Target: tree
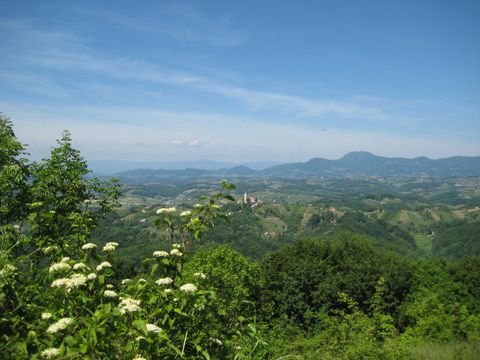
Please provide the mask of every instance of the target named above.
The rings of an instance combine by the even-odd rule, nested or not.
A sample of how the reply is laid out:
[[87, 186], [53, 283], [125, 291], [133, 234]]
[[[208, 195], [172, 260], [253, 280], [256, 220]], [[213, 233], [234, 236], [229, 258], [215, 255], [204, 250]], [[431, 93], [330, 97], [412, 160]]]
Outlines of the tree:
[[285, 316], [298, 325], [308, 329], [318, 324], [319, 316], [342, 308], [343, 304], [338, 302], [338, 292], [344, 292], [356, 303], [361, 311], [370, 313], [378, 280], [383, 276], [382, 310], [396, 318], [399, 305], [407, 294], [410, 286], [411, 269], [409, 264], [396, 255], [379, 251], [363, 238], [356, 236], [342, 237], [332, 241], [298, 241], [292, 245], [283, 248], [267, 257], [264, 262], [266, 280], [264, 304], [272, 306], [271, 312], [276, 317]]
[[3, 336], [2, 343], [14, 353], [22, 354], [29, 353], [25, 342], [21, 341], [26, 335], [31, 324], [35, 323], [37, 314], [35, 313], [48, 281], [45, 270], [49, 261], [56, 261], [76, 254], [80, 246], [84, 244], [99, 218], [116, 206], [119, 193], [117, 182], [102, 182], [97, 179], [87, 179], [88, 168], [80, 153], [72, 147], [70, 134], [66, 131], [58, 142], [58, 147], [52, 150], [51, 157], [37, 164], [28, 164], [24, 146], [16, 139], [10, 119], [0, 116], [0, 215], [0, 311], [2, 315], [0, 322], [0, 332]]
[[[33, 172], [31, 215], [30, 219], [32, 235], [45, 247], [54, 245], [63, 249], [67, 246], [74, 248], [85, 241], [96, 226], [99, 219], [112, 210], [118, 205], [119, 183], [114, 179], [105, 183], [95, 178], [88, 178], [89, 170], [86, 162], [78, 150], [72, 147], [71, 135], [68, 131], [64, 131], [61, 139], [57, 140], [58, 146], [52, 150], [50, 157], [35, 165]], [[71, 241], [64, 241], [68, 236]]]
[[189, 279], [194, 279], [199, 276], [205, 276], [204, 284], [208, 287], [218, 289], [218, 295], [221, 306], [224, 310], [224, 325], [231, 324], [238, 319], [239, 314], [245, 315], [247, 313], [255, 314], [255, 304], [260, 290], [263, 286], [263, 274], [259, 265], [255, 262], [247, 258], [227, 245], [221, 245], [199, 251], [190, 261], [185, 264], [185, 276]]
[[27, 162], [25, 148], [16, 138], [10, 119], [0, 113], [0, 226], [13, 223], [19, 221], [26, 212], [26, 205], [29, 195], [28, 186], [27, 182], [30, 168]]
[[[0, 248], [0, 359], [55, 358], [188, 359], [251, 358], [260, 348], [256, 327], [243, 316], [228, 329], [223, 329], [217, 318], [209, 315], [212, 309], [222, 310], [222, 301], [217, 301], [217, 289], [203, 287], [202, 276], [188, 283], [183, 273], [183, 263], [193, 240], [200, 240], [205, 230], [214, 227], [216, 218], [226, 218], [217, 202], [233, 198], [224, 191], [233, 189], [233, 185], [223, 182], [222, 191], [201, 201], [195, 208], [174, 216], [175, 208], [159, 209], [157, 225], [170, 232], [173, 241], [182, 240], [181, 244], [174, 242], [170, 251], [154, 251], [153, 257], [145, 260], [148, 271], [137, 278], [119, 280], [118, 276], [125, 273], [114, 266], [114, 252], [119, 244], [111, 241], [98, 250], [96, 244], [87, 241], [98, 220], [116, 206], [118, 194], [118, 182], [102, 182], [94, 178], [89, 178], [87, 164], [78, 151], [72, 147], [70, 133], [64, 132], [56, 148], [52, 150], [50, 157], [34, 165], [30, 177], [23, 178], [23, 182], [31, 196], [23, 214], [9, 215], [8, 220], [24, 224], [19, 228], [8, 223], [13, 246]], [[7, 140], [2, 148], [2, 168], [14, 164], [23, 149], [15, 139], [9, 121], [3, 121], [2, 138]], [[13, 199], [20, 190], [13, 185], [4, 200], [5, 214], [13, 214]], [[6, 233], [0, 231], [0, 241], [6, 239]]]

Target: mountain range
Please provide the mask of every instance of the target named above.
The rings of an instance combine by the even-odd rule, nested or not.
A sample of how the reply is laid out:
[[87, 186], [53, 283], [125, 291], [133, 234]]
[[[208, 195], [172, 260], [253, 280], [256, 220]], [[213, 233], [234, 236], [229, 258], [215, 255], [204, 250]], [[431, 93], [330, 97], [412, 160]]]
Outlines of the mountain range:
[[[430, 159], [426, 157], [419, 157], [410, 159], [397, 157], [392, 158], [374, 155], [370, 152], [350, 152], [338, 160], [330, 160], [322, 158], [313, 158], [305, 162], [281, 164], [263, 168], [259, 166], [255, 169], [245, 165], [238, 165], [231, 167], [217, 168], [221, 163], [207, 162], [211, 167], [197, 168], [189, 167], [169, 169], [133, 169], [116, 173], [120, 179], [143, 179], [143, 181], [152, 181], [156, 178], [204, 176], [265, 176], [294, 178], [319, 177], [375, 176], [382, 177], [409, 176], [424, 177], [459, 177], [480, 176], [480, 156], [474, 157], [458, 156], [440, 159]], [[100, 174], [105, 173], [97, 170], [93, 171]], [[189, 165], [186, 161], [183, 165]]]
[[176, 170], [193, 169], [216, 170], [233, 168], [239, 166], [244, 166], [256, 170], [260, 170], [280, 164], [282, 162], [268, 161], [248, 162], [244, 163], [226, 162], [207, 160], [179, 161], [139, 161], [117, 160], [91, 160], [88, 163], [90, 169], [97, 175], [110, 175], [126, 171], [141, 169], [164, 170]]

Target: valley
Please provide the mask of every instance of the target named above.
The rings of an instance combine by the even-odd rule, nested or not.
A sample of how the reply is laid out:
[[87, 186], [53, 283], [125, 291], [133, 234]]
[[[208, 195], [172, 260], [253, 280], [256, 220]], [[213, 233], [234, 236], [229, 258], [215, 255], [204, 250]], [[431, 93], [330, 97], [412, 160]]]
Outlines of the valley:
[[[479, 255], [480, 251], [478, 232], [480, 221], [480, 177], [440, 179], [436, 178], [380, 177], [321, 178], [294, 179], [275, 177], [241, 176], [228, 179], [238, 187], [234, 194], [237, 203], [224, 203], [223, 210], [229, 215], [230, 223], [220, 223], [214, 231], [208, 233], [200, 247], [221, 243], [226, 243], [243, 253], [259, 260], [268, 253], [298, 239], [321, 239], [330, 238], [345, 232], [362, 235], [384, 248], [417, 258], [426, 258], [440, 256], [454, 259], [467, 255]], [[93, 236], [99, 241], [117, 241], [123, 245], [120, 252], [140, 258], [144, 256], [161, 241], [167, 246], [164, 236], [154, 225], [156, 208], [174, 206], [180, 209], [192, 207], [201, 195], [215, 193], [221, 178], [209, 177], [175, 177], [171, 176], [155, 183], [135, 183], [130, 176], [130, 184], [124, 185], [120, 201], [123, 207], [101, 224]], [[476, 240], [467, 250], [463, 248], [465, 239], [461, 239], [459, 228], [464, 230]], [[243, 202], [244, 193], [253, 196], [260, 201], [256, 206]]]

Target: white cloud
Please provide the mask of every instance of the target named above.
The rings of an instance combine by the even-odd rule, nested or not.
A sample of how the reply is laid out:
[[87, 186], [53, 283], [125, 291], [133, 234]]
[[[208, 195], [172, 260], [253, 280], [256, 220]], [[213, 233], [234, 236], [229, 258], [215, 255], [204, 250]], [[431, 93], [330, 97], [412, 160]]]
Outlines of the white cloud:
[[[382, 155], [411, 156], [425, 155], [436, 157], [458, 154], [478, 155], [480, 151], [478, 140], [467, 142], [465, 138], [441, 137], [419, 131], [414, 135], [393, 134], [392, 130], [386, 127], [372, 131], [360, 130], [340, 130], [338, 124], [347, 119], [363, 124], [392, 123], [400, 118], [390, 111], [400, 105], [370, 96], [347, 97], [342, 100], [303, 97], [284, 93], [265, 91], [237, 85], [211, 77], [188, 73], [157, 64], [127, 57], [111, 57], [86, 45], [82, 40], [73, 34], [40, 30], [26, 22], [5, 20], [0, 22], [0, 48], [4, 63], [18, 63], [25, 71], [13, 73], [6, 67], [0, 68], [0, 82], [10, 89], [14, 86], [28, 94], [35, 92], [55, 98], [55, 102], [39, 106], [19, 100], [0, 103], [0, 109], [14, 121], [16, 132], [20, 140], [31, 145], [30, 150], [35, 157], [45, 156], [65, 127], [71, 130], [75, 142], [86, 156], [93, 159], [106, 158], [148, 160], [188, 160], [202, 158], [233, 161], [264, 160], [295, 161], [318, 156], [336, 158], [349, 151], [366, 150]], [[217, 112], [165, 110], [151, 102], [139, 105], [131, 100], [129, 89], [133, 83], [142, 89], [181, 90], [215, 97]], [[56, 73], [78, 75], [90, 75], [89, 82], [99, 78], [108, 78], [110, 82], [99, 82], [95, 91], [106, 92], [113, 82], [121, 84], [123, 93], [117, 106], [110, 105], [96, 106], [78, 101], [69, 93], [74, 91], [71, 85], [65, 86], [55, 81]], [[304, 117], [327, 118], [334, 121], [327, 125], [307, 126], [299, 120]], [[221, 107], [224, 99], [232, 100], [240, 107], [247, 106], [250, 110], [235, 115], [226, 107]], [[291, 124], [276, 121], [278, 113]], [[41, 77], [36, 70], [49, 70]], [[415, 117], [411, 116], [409, 121], [413, 124]], [[263, 110], [262, 116], [258, 115], [257, 110]], [[328, 131], [322, 131], [324, 126], [328, 126]], [[296, 125], [290, 120], [298, 120]]]
[[[237, 117], [227, 114], [179, 112], [167, 112], [154, 109], [138, 109], [122, 107], [114, 108], [91, 108], [84, 110], [80, 107], [74, 107], [61, 111], [55, 112], [50, 109], [34, 108], [22, 109], [0, 102], [0, 107], [12, 118], [17, 136], [21, 141], [30, 144], [29, 151], [37, 158], [47, 155], [48, 151], [65, 127], [70, 129], [75, 143], [86, 157], [92, 159], [189, 160], [203, 158], [226, 161], [270, 160], [287, 161], [302, 161], [314, 157], [338, 158], [349, 151], [366, 150], [380, 155], [413, 157], [423, 155], [436, 158], [458, 154], [469, 155], [478, 155], [480, 151], [478, 142], [466, 142], [461, 139], [395, 135], [379, 131], [359, 131], [332, 129], [325, 131], [288, 124], [259, 123], [255, 118]], [[122, 119], [118, 122], [100, 121], [104, 118]], [[187, 139], [194, 133], [199, 138], [184, 141], [179, 139]], [[178, 131], [179, 126], [185, 128], [189, 128], [188, 132]], [[228, 122], [229, 126], [218, 126], [224, 122]], [[85, 117], [91, 118], [89, 122], [84, 121]], [[91, 113], [97, 116], [91, 117]]]
[[[366, 121], [372, 121], [384, 119], [388, 116], [384, 111], [380, 101], [376, 104], [371, 101], [367, 104], [357, 99], [350, 100], [310, 99], [292, 95], [254, 89], [233, 85], [207, 77], [175, 70], [171, 68], [132, 58], [111, 58], [85, 45], [80, 38], [68, 33], [62, 33], [39, 30], [24, 22], [9, 22], [0, 25], [0, 31], [14, 33], [13, 37], [21, 43], [23, 55], [17, 60], [54, 71], [64, 70], [68, 71], [87, 72], [127, 82], [136, 81], [164, 86], [173, 86], [208, 94], [219, 95], [224, 98], [232, 99], [247, 106], [251, 111], [264, 110], [279, 112], [299, 118], [325, 115], [334, 116], [338, 118], [353, 118]], [[0, 46], [4, 53], [10, 53], [11, 49], [7, 48]]]
[[82, 11], [78, 13], [96, 18], [103, 22], [109, 22], [131, 30], [152, 34], [165, 35], [180, 41], [198, 43], [209, 45], [225, 47], [232, 47], [240, 45], [248, 41], [248, 36], [245, 32], [235, 29], [231, 18], [227, 16], [216, 18], [209, 17], [191, 5], [178, 3], [173, 3], [168, 6], [163, 6], [160, 1], [157, 6], [151, 13], [144, 16], [141, 20], [130, 15], [125, 15], [108, 10]]

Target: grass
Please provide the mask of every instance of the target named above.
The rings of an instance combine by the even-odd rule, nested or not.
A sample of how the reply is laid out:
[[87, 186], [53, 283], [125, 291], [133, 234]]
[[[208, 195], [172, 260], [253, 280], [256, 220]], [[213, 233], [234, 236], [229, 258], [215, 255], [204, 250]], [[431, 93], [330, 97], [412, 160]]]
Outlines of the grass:
[[411, 353], [415, 359], [424, 360], [449, 360], [453, 359], [464, 360], [478, 360], [480, 357], [480, 342], [476, 341], [471, 341], [467, 342], [454, 342], [443, 344], [421, 344], [416, 346], [411, 349]]
[[307, 207], [304, 212], [302, 220], [300, 225], [301, 229], [304, 229], [309, 220], [314, 213], [315, 212], [315, 208], [311, 207]]
[[270, 232], [281, 233], [287, 230], [287, 226], [281, 219], [274, 217], [270, 217], [266, 218], [261, 218], [261, 223], [266, 232]]
[[432, 238], [429, 236], [425, 234], [413, 234], [417, 247], [420, 250], [427, 256], [431, 254], [432, 250]]

